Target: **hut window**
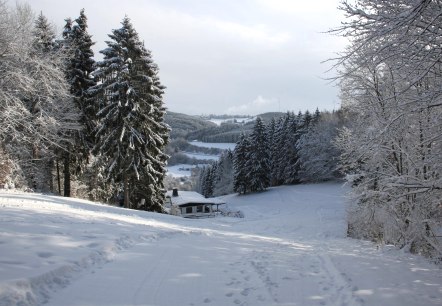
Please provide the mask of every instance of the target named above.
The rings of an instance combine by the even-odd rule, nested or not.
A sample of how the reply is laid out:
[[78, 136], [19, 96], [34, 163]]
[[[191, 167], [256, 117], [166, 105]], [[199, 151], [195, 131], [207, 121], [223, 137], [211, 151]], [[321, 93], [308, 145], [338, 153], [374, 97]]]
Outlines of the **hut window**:
[[192, 213], [193, 209], [192, 208], [194, 207], [186, 207], [186, 213]]
[[198, 207], [197, 205], [197, 210], [195, 210], [199, 213], [202, 213], [203, 211], [203, 207], [204, 206], [200, 205]]

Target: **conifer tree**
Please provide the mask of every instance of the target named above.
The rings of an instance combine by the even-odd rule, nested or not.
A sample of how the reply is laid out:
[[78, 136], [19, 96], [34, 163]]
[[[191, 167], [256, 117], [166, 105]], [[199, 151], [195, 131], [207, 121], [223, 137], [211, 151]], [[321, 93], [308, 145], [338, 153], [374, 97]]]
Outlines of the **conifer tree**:
[[214, 165], [209, 166], [205, 174], [206, 174], [204, 178], [205, 184], [205, 189], [203, 194], [206, 198], [214, 196], [213, 195], [214, 187], [216, 179], [217, 165], [217, 163], [213, 164]]
[[208, 169], [208, 167], [204, 166], [200, 169], [197, 183], [197, 189], [196, 187], [197, 192], [198, 192], [203, 195], [206, 193], [206, 184], [207, 186], [205, 179], [207, 174], [206, 173]]
[[312, 116], [312, 123], [315, 124], [319, 122], [321, 115], [321, 113], [317, 107], [315, 111], [315, 112]]
[[78, 173], [88, 159], [89, 154], [93, 144], [92, 133], [96, 121], [95, 116], [97, 109], [94, 105], [94, 101], [88, 92], [90, 88], [97, 84], [92, 76], [94, 68], [95, 62], [93, 58], [94, 54], [91, 48], [95, 45], [87, 31], [87, 18], [83, 8], [79, 16], [73, 23], [71, 19], [67, 17], [65, 27], [63, 31], [63, 44], [64, 50], [67, 54], [66, 65], [66, 77], [70, 87], [70, 92], [73, 98], [73, 101], [80, 111], [80, 122], [82, 129], [72, 135], [74, 143], [68, 146], [68, 150], [63, 154], [64, 164], [64, 196], [71, 196], [71, 164], [74, 164], [74, 173]]
[[274, 153], [272, 158], [273, 162], [271, 172], [272, 181], [272, 185], [276, 186], [280, 185], [284, 183], [284, 170], [286, 166], [285, 149], [289, 120], [289, 116], [288, 112], [285, 116], [280, 118], [276, 127], [275, 132], [275, 137], [274, 144], [275, 146]]
[[266, 130], [261, 118], [257, 117], [253, 130], [250, 136], [250, 144], [251, 150], [249, 150], [247, 156], [246, 167], [249, 171], [249, 175], [250, 189], [252, 192], [265, 190], [270, 184], [270, 173], [269, 158], [267, 141], [266, 134]]
[[233, 152], [230, 150], [228, 150], [222, 154], [217, 164], [217, 168], [214, 187], [213, 194], [215, 196], [225, 195], [233, 192]]
[[270, 122], [266, 127], [266, 133], [268, 141], [269, 162], [270, 172], [270, 186], [275, 186], [276, 184], [273, 174], [273, 170], [276, 163], [275, 158], [276, 160], [277, 152], [277, 137], [276, 139], [277, 124], [274, 118], [272, 118]]
[[299, 171], [300, 167], [299, 162], [299, 156], [298, 152], [297, 143], [301, 137], [301, 133], [299, 124], [297, 119], [293, 113], [288, 115], [287, 134], [284, 147], [285, 147], [285, 162], [286, 164], [283, 171], [284, 183], [287, 184], [293, 184], [299, 182]]
[[243, 193], [243, 194], [249, 191], [249, 172], [246, 166], [248, 156], [250, 147], [249, 139], [243, 134], [241, 134], [240, 138], [235, 147], [234, 152], [234, 184], [233, 188], [234, 192]]
[[[102, 82], [91, 90], [100, 100], [101, 107], [98, 113], [97, 142], [94, 151], [102, 155], [107, 161], [107, 174], [109, 179], [123, 183], [125, 207], [130, 207], [130, 200], [134, 203], [144, 198], [146, 202], [144, 208], [155, 211], [163, 211], [162, 205], [164, 201], [163, 180], [166, 171], [165, 166], [167, 156], [163, 153], [168, 140], [169, 127], [164, 123], [165, 109], [163, 105], [162, 96], [165, 88], [159, 81], [157, 65], [153, 62], [151, 54], [144, 46], [127, 16], [122, 21], [122, 27], [113, 31], [109, 36], [112, 40], [106, 42], [108, 47], [100, 52], [104, 55], [103, 61], [97, 63], [98, 69], [95, 74]], [[129, 187], [133, 196], [129, 198]]]
[[33, 43], [32, 41], [33, 52], [36, 52], [40, 54], [46, 54], [53, 51], [55, 44], [55, 38], [56, 36], [53, 27], [49, 22], [47, 18], [46, 18], [41, 11], [36, 20], [33, 32]]

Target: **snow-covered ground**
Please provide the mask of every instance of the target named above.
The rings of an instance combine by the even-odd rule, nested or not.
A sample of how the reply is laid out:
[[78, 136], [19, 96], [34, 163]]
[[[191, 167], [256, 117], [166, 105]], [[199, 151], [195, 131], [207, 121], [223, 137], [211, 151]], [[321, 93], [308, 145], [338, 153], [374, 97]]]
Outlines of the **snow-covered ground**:
[[191, 141], [189, 143], [195, 146], [209, 148], [216, 148], [220, 149], [227, 150], [229, 149], [233, 151], [236, 145], [235, 143], [210, 143], [198, 141]]
[[[196, 165], [184, 164], [177, 164], [179, 165], [169, 166], [167, 168], [167, 175], [170, 175], [174, 177], [186, 177], [184, 176], [190, 177], [191, 175], [191, 169], [197, 167]], [[199, 165], [202, 166], [204, 165]]]
[[[182, 177], [186, 176], [191, 177], [191, 170], [189, 169], [196, 167], [196, 165], [184, 164], [178, 164], [180, 165], [168, 166], [167, 169], [167, 174], [176, 177]], [[236, 143], [208, 143], [197, 141], [193, 141], [189, 143], [198, 147], [213, 148], [217, 148], [225, 150], [229, 149], [234, 150]], [[192, 158], [194, 158], [200, 161], [207, 161], [207, 165], [208, 164], [213, 161], [217, 161], [220, 157], [220, 155], [216, 155], [200, 153], [190, 152], [182, 152]], [[203, 165], [199, 165], [200, 167], [205, 166]]]
[[290, 186], [274, 188], [262, 193], [244, 196], [225, 196], [229, 208], [244, 211], [245, 218], [218, 217], [209, 219], [189, 219], [137, 211], [91, 203], [87, 201], [28, 193], [0, 193], [0, 305], [35, 305], [44, 304], [49, 306], [124, 305], [302, 305], [402, 305], [442, 305], [442, 270], [420, 257], [396, 250], [388, 246], [377, 246], [371, 243], [345, 238], [345, 190], [337, 183], [323, 184]]
[[224, 123], [228, 122], [233, 123], [233, 122], [240, 123], [244, 124], [254, 120], [257, 118], [241, 117], [236, 117], [238, 118], [233, 118], [223, 119], [211, 118], [207, 120], [211, 122], [212, 122], [218, 125], [218, 126]]
[[198, 160], [210, 160], [214, 161], [219, 159], [220, 157], [220, 155], [216, 155], [200, 153], [188, 152], [181, 152], [183, 153], [188, 156], [188, 157], [197, 159]]

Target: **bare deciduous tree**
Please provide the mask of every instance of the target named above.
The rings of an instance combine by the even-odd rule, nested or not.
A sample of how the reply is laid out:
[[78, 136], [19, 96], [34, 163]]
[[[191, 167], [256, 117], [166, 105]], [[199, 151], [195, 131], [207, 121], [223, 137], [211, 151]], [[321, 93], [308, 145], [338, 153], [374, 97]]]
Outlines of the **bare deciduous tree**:
[[342, 131], [338, 142], [343, 151], [342, 163], [354, 186], [355, 203], [350, 211], [349, 220], [349, 230], [351, 235], [389, 242], [431, 256], [440, 256], [442, 249], [436, 233], [442, 224], [441, 208], [442, 188], [441, 172], [442, 166], [442, 2], [437, 0], [410, 1], [404, 0], [383, 1], [363, 0], [353, 4], [343, 0], [341, 7], [348, 19], [335, 32], [350, 39], [350, 44], [346, 51], [336, 59], [339, 69], [344, 109], [353, 115], [352, 124]]

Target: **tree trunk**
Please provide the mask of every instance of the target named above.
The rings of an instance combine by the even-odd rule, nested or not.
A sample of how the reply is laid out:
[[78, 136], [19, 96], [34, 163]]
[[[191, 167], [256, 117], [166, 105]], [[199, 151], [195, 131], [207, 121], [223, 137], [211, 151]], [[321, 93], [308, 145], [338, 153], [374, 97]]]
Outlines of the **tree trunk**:
[[128, 178], [127, 174], [124, 174], [124, 207], [126, 208], [130, 208], [129, 195], [129, 185]]
[[37, 190], [37, 167], [36, 163], [38, 156], [38, 152], [37, 145], [34, 144], [32, 148], [32, 162], [31, 160], [32, 166], [32, 181], [31, 183], [34, 190], [34, 191]]
[[58, 189], [59, 195], [61, 195], [61, 187], [60, 172], [59, 164], [59, 160], [57, 157], [56, 164], [57, 177]]
[[48, 168], [49, 184], [49, 188], [51, 193], [54, 193], [54, 181], [53, 172], [54, 164], [54, 160], [52, 157], [48, 163]]
[[71, 195], [71, 185], [70, 166], [70, 153], [69, 151], [65, 153], [64, 158], [64, 196], [66, 197], [70, 197]]

